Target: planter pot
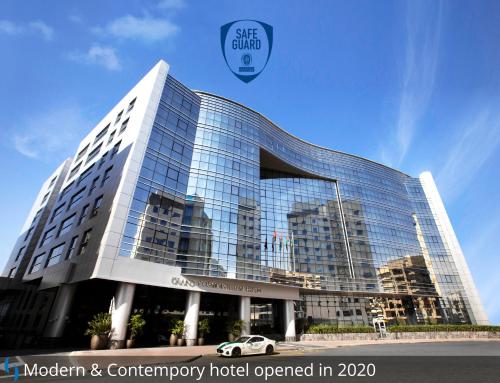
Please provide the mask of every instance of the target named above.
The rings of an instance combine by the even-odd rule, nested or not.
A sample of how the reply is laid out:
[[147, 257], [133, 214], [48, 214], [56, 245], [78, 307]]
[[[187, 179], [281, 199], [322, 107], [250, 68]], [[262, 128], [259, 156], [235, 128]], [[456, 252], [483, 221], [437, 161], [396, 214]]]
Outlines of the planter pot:
[[181, 338], [180, 338], [178, 339], [177, 340], [177, 346], [184, 346], [185, 342], [185, 340]]
[[198, 345], [200, 346], [204, 345], [204, 338], [198, 338]]
[[98, 350], [106, 348], [108, 339], [109, 338], [105, 335], [93, 335], [91, 338], [91, 342], [90, 346], [91, 350]]
[[126, 344], [126, 348], [133, 348], [135, 344], [135, 339], [127, 339]]
[[169, 339], [169, 345], [172, 346], [176, 346], [176, 345], [178, 341], [178, 336], [174, 334], [171, 334], [170, 338]]
[[235, 339], [235, 338], [234, 334], [230, 333], [228, 335], [228, 340], [229, 342], [233, 342]]

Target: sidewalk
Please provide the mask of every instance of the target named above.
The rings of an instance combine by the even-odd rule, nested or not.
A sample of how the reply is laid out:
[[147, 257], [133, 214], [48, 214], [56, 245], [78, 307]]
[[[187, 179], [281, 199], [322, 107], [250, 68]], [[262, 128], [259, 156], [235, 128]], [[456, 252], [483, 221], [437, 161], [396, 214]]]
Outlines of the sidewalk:
[[[23, 355], [20, 358], [28, 360], [40, 357], [51, 358], [69, 357], [71, 359], [75, 359], [86, 358], [91, 359], [106, 358], [110, 357], [115, 358], [126, 358], [133, 357], [134, 360], [142, 359], [147, 360], [152, 360], [156, 359], [178, 361], [188, 361], [203, 356], [216, 355], [216, 345], [203, 345], [205, 346], [161, 347], [155, 347], [109, 350], [88, 350], [49, 352], [43, 354]], [[387, 339], [371, 340], [325, 341], [308, 341], [286, 342], [277, 342], [276, 349], [276, 353], [301, 353], [312, 352], [325, 349], [352, 346], [382, 344], [403, 344], [426, 343], [471, 341], [471, 339], [465, 338], [461, 339], [437, 339], [391, 340]], [[495, 339], [486, 339], [474, 339], [474, 341], [483, 342], [494, 341]]]
[[[157, 347], [110, 350], [96, 350], [64, 351], [39, 354], [16, 356], [11, 356], [11, 365], [31, 365], [38, 364], [47, 366], [60, 364], [65, 366], [82, 367], [89, 371], [97, 364], [101, 369], [111, 365], [118, 366], [133, 366], [174, 365], [180, 363], [189, 363], [203, 356], [216, 356], [216, 345], [208, 345], [204, 346], [178, 347]], [[276, 350], [277, 354], [295, 356], [333, 348], [365, 345], [432, 343], [471, 341], [471, 339], [466, 338], [462, 339], [453, 339], [431, 340], [427, 339], [411, 340], [368, 340], [346, 341], [316, 341], [282, 342], [277, 343]], [[474, 339], [475, 342], [488, 342], [496, 339]]]
[[406, 344], [429, 343], [461, 342], [479, 342], [498, 341], [498, 339], [492, 338], [479, 338], [475, 339], [467, 338], [453, 338], [451, 339], [388, 339], [366, 340], [350, 340], [328, 341], [309, 341], [291, 342], [290, 344], [300, 347], [305, 351], [320, 349], [367, 345], [384, 344]]

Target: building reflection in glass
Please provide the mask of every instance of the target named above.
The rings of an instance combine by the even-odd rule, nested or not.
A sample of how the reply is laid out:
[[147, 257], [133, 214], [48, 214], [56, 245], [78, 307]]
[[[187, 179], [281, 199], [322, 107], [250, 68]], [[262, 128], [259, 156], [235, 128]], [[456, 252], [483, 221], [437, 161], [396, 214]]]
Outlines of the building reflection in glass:
[[151, 193], [147, 198], [147, 202], [143, 204], [143, 212], [137, 214], [137, 218], [129, 217], [126, 229], [126, 238], [131, 245], [136, 258], [154, 262], [175, 265], [177, 256], [177, 249], [179, 245], [179, 231], [181, 226], [184, 204], [170, 196], [165, 195], [158, 190], [156, 193]]
[[441, 309], [439, 300], [439, 296], [432, 281], [423, 256], [408, 256], [403, 258], [389, 261], [386, 266], [378, 268], [378, 274], [385, 292], [394, 294], [389, 298], [381, 298], [373, 301], [375, 308], [378, 304], [380, 310], [379, 314], [390, 323], [408, 324], [439, 323], [442, 321]]
[[183, 273], [280, 284], [301, 288], [301, 302], [296, 305], [297, 315], [308, 321], [331, 321], [338, 324], [369, 323], [372, 317], [384, 317], [390, 323], [450, 322], [455, 323], [476, 322], [469, 314], [476, 310], [481, 318], [477, 304], [473, 307], [463, 282], [461, 266], [454, 261], [455, 252], [430, 205], [420, 180], [362, 158], [310, 145], [282, 130], [260, 114], [229, 100], [202, 92], [192, 92], [168, 76], [143, 162], [120, 249], [120, 254], [181, 267]]
[[177, 266], [181, 267], [183, 273], [202, 275], [209, 275], [224, 276], [224, 272], [217, 263], [212, 260], [212, 221], [205, 212], [203, 199], [193, 196], [187, 196], [183, 216], [177, 255]]
[[350, 276], [347, 251], [335, 186], [334, 182], [324, 180], [292, 177], [288, 174], [261, 170], [261, 237], [264, 249], [262, 263], [270, 268], [272, 282], [311, 288], [324, 288], [340, 290]]

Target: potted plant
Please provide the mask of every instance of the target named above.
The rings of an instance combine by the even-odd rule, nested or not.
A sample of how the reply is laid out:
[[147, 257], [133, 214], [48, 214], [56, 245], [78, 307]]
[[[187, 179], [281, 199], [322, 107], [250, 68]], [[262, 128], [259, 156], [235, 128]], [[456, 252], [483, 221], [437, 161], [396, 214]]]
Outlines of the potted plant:
[[228, 322], [227, 330], [228, 332], [228, 340], [231, 342], [238, 338], [240, 336], [243, 329], [245, 325], [245, 321], [244, 321], [240, 319], [236, 319], [238, 320], [233, 320]]
[[206, 318], [204, 319], [202, 319], [198, 324], [198, 334], [199, 332], [198, 341], [198, 345], [200, 345], [200, 346], [204, 344], [204, 336], [210, 332], [210, 323], [208, 319]]
[[184, 337], [186, 332], [186, 326], [183, 320], [179, 320], [177, 323], [178, 328], [177, 332], [178, 332], [177, 346], [184, 346], [186, 341]]
[[173, 346], [177, 344], [178, 346], [182, 346], [184, 343], [184, 339], [182, 339], [183, 334], [185, 329], [184, 322], [183, 320], [177, 319], [172, 322], [172, 325], [170, 329], [171, 333], [170, 340], [170, 345]]
[[133, 348], [135, 343], [135, 338], [142, 333], [143, 329], [144, 325], [145, 327], [146, 322], [142, 316], [142, 313], [138, 312], [140, 313], [133, 314], [130, 318], [129, 325], [128, 323], [130, 330], [130, 337], [131, 338], [127, 339], [126, 346], [128, 348]]
[[97, 313], [88, 324], [88, 328], [85, 332], [85, 335], [91, 336], [91, 341], [90, 348], [93, 350], [103, 349], [107, 346], [108, 338], [109, 334], [111, 330], [111, 314], [107, 313]]

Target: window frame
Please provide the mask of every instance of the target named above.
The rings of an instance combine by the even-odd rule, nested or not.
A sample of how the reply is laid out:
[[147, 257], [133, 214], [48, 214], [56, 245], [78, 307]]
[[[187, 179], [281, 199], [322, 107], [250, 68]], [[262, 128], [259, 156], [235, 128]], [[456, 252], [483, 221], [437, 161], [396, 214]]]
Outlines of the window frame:
[[108, 123], [95, 137], [93, 144], [93, 146], [94, 146], [103, 139], [105, 135], [106, 135], [108, 131], [110, 126], [111, 126], [111, 123]]
[[[41, 247], [45, 245], [51, 241], [55, 236], [57, 225], [55, 225], [51, 228], [46, 230], [43, 236], [41, 241], [40, 246]], [[54, 234], [47, 238], [47, 234], [50, 233], [54, 233]], [[48, 238], [50, 240], [47, 242]]]
[[84, 155], [85, 155], [87, 151], [90, 146], [90, 143], [88, 143], [84, 148], [79, 151], [75, 160], [74, 163], [76, 163], [81, 159], [82, 159]]
[[[67, 210], [69, 211], [73, 208], [77, 206], [81, 201], [81, 200], [85, 198], [84, 193], [86, 187], [82, 187], [78, 192], [74, 193], [70, 199]], [[77, 197], [81, 197], [77, 199], [74, 198]]]
[[78, 220], [78, 224], [77, 226], [81, 225], [83, 221], [88, 215], [90, 204], [87, 204], [82, 208], [79, 219]]
[[[73, 214], [64, 219], [60, 224], [57, 236], [58, 237], [67, 233], [70, 231], [74, 223], [76, 217], [76, 213], [73, 213]], [[63, 233], [63, 230], [67, 230], [65, 231]], [[69, 221], [69, 226], [68, 224]]]
[[85, 255], [86, 252], [91, 238], [91, 235], [92, 229], [88, 229], [83, 233], [82, 240], [80, 244], [77, 256], [80, 256]]
[[[45, 252], [42, 253], [37, 255], [38, 256], [33, 257], [29, 271], [29, 275], [30, 274], [40, 271], [42, 268], [41, 268], [43, 257], [45, 256]], [[34, 271], [35, 266], [37, 266], [39, 267], [35, 270]], [[36, 262], [39, 261], [38, 263]]]
[[75, 235], [77, 236], [72, 237], [69, 243], [69, 246], [66, 252], [65, 259], [69, 259], [75, 254], [73, 254], [77, 247], [77, 245], [76, 247], [79, 237], [79, 235]]
[[93, 160], [93, 159], [97, 157], [100, 152], [102, 148], [102, 142], [94, 148], [88, 155], [85, 164], [86, 164]]
[[[46, 268], [54, 265], [58, 263], [59, 263], [60, 259], [64, 252], [65, 242], [53, 247], [49, 252], [47, 259], [46, 259], [44, 268]], [[61, 249], [60, 253], [55, 256], [53, 256], [53, 254], [56, 249]], [[54, 263], [50, 263], [53, 259], [57, 259]]]
[[103, 179], [101, 181], [101, 187], [103, 187], [109, 178], [111, 178], [110, 174], [112, 169], [113, 169], [113, 166], [111, 166], [107, 168], [103, 174]]

